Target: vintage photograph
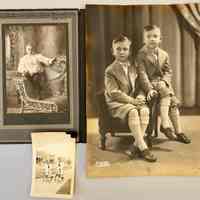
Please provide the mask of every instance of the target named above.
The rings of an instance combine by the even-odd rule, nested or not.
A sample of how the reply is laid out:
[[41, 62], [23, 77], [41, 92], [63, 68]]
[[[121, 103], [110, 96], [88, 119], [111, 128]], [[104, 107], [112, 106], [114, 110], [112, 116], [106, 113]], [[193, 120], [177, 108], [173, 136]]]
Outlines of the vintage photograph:
[[70, 110], [68, 87], [69, 83], [67, 79], [68, 75], [69, 60], [68, 29], [68, 24], [61, 24], [47, 25], [49, 24], [40, 25], [36, 24], [32, 25], [27, 25], [3, 25], [3, 30], [5, 43], [6, 85], [6, 113], [38, 113], [65, 112]]
[[68, 197], [72, 196], [73, 192], [74, 176], [75, 176], [74, 172], [75, 160], [75, 140], [69, 137], [65, 137], [66, 133], [53, 133], [32, 133], [33, 145], [33, 152], [32, 189], [31, 194], [32, 196], [51, 197], [56, 197], [61, 198]]
[[200, 51], [199, 46], [200, 37], [199, 14], [200, 8], [199, 4], [180, 4], [176, 5], [129, 5], [125, 6], [111, 5], [87, 5], [86, 10], [86, 69], [87, 83], [86, 87], [87, 125], [87, 174], [91, 177], [124, 176], [184, 176], [200, 176], [199, 154], [200, 150], [198, 146], [200, 122], [200, 102], [199, 83], [200, 79], [199, 62]]
[[[79, 95], [78, 44], [78, 10], [56, 9], [30, 10], [0, 11], [0, 27], [1, 37], [0, 47], [2, 56], [0, 60], [1, 71], [0, 76], [0, 88], [1, 94], [0, 105], [2, 111], [0, 117], [0, 142], [30, 142], [30, 132], [33, 130], [58, 130], [63, 131], [69, 129], [74, 130], [78, 132], [79, 126]], [[14, 128], [19, 134], [13, 133]]]

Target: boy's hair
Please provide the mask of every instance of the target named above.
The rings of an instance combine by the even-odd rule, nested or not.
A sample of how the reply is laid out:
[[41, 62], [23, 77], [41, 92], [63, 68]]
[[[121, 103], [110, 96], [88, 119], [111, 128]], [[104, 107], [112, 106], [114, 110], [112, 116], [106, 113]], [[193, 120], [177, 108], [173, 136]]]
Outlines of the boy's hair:
[[33, 45], [31, 43], [27, 43], [25, 46], [25, 48], [29, 47], [33, 48]]
[[160, 31], [161, 32], [160, 28], [156, 25], [148, 25], [144, 27], [144, 32], [146, 32], [151, 31], [156, 29]]
[[32, 51], [33, 49], [33, 45], [31, 43], [27, 43], [25, 46], [25, 50], [29, 47], [31, 47]]
[[131, 41], [129, 38], [122, 34], [119, 35], [113, 39], [112, 44], [112, 48], [113, 46], [113, 45], [119, 42], [128, 42], [130, 46], [132, 42]]

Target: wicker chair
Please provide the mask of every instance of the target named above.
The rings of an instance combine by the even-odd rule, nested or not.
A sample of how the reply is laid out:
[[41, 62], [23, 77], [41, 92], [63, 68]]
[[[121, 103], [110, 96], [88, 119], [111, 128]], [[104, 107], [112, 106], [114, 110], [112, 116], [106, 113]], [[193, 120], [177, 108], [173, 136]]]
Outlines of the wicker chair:
[[54, 112], [58, 112], [59, 110], [59, 104], [66, 104], [66, 97], [57, 97], [40, 100], [35, 99], [28, 96], [25, 85], [25, 82], [26, 78], [22, 77], [16, 79], [16, 85], [17, 93], [19, 94], [21, 105], [20, 113], [31, 112], [49, 113]]
[[[121, 120], [117, 118], [113, 118], [110, 114], [105, 100], [104, 91], [102, 91], [97, 94], [98, 106], [99, 131], [101, 139], [100, 140], [101, 149], [104, 150], [106, 149], [106, 136], [109, 132], [112, 136], [116, 136], [116, 133], [122, 133], [120, 136], [123, 136], [123, 133], [127, 133], [131, 132], [127, 124]], [[147, 135], [145, 139], [146, 139], [147, 144], [151, 149], [152, 145], [152, 140], [156, 137], [158, 136], [157, 123], [158, 125], [158, 98], [154, 98], [149, 104], [150, 112], [150, 121], [146, 131]]]

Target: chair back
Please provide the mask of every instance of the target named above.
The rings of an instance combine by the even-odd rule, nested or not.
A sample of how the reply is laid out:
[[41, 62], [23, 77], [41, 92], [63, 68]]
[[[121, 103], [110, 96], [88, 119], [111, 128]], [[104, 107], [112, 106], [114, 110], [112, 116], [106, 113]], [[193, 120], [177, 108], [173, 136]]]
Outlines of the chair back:
[[27, 101], [27, 97], [28, 97], [26, 92], [24, 82], [24, 78], [17, 78], [16, 81], [16, 88], [21, 100], [21, 101], [26, 102]]
[[99, 118], [103, 118], [101, 117], [105, 118], [106, 115], [107, 117], [109, 112], [105, 97], [105, 91], [103, 90], [99, 92], [98, 92], [96, 96], [96, 97], [98, 104], [98, 114]]

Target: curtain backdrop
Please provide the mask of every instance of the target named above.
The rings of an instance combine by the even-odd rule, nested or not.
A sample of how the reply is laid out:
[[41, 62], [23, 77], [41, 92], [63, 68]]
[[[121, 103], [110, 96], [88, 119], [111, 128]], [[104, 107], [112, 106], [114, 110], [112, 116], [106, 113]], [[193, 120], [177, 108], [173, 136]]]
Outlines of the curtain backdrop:
[[43, 25], [4, 25], [5, 41], [6, 57], [7, 69], [13, 70], [17, 69], [20, 58], [26, 54], [25, 50], [25, 46], [28, 44], [32, 44], [34, 53], [40, 53], [45, 56], [49, 57], [53, 57], [59, 55], [66, 55], [66, 50], [68, 54], [68, 49], [65, 47], [68, 47], [67, 40], [67, 28], [66, 26], [62, 24], [58, 25], [47, 25], [41, 24]]
[[191, 32], [193, 32], [195, 35], [195, 39], [194, 39], [196, 51], [196, 72], [193, 73], [196, 73], [196, 92], [197, 90], [196, 97], [196, 103], [199, 107], [200, 105], [200, 77], [199, 79], [200, 75], [200, 4], [185, 4], [183, 5], [176, 5], [176, 7], [177, 11], [184, 21], [186, 25], [185, 26], [189, 28]]
[[112, 62], [113, 58], [111, 54], [111, 44], [114, 37], [122, 33], [128, 36], [132, 41], [132, 60], [134, 60], [136, 54], [143, 44], [143, 28], [145, 25], [152, 24], [158, 25], [161, 29], [162, 35], [162, 42], [161, 47], [169, 53], [173, 71], [173, 85], [177, 96], [182, 102], [184, 107], [192, 108], [200, 106], [200, 59], [199, 36], [200, 32], [199, 25], [199, 5], [193, 4], [195, 5], [188, 5], [186, 8], [194, 11], [192, 25], [192, 29], [188, 22], [188, 16], [183, 7], [173, 6], [149, 6], [151, 5], [142, 6], [88, 6], [86, 10], [87, 35], [86, 40], [87, 50], [86, 54], [87, 86], [87, 116], [96, 116], [96, 93], [99, 91], [104, 89], [104, 73], [106, 66]]
[[180, 5], [176, 5], [176, 7], [178, 11], [181, 15], [187, 22], [192, 30], [200, 37], [200, 4], [178, 4]]

